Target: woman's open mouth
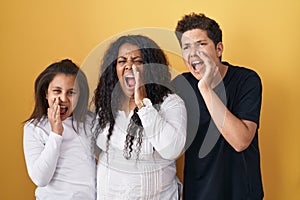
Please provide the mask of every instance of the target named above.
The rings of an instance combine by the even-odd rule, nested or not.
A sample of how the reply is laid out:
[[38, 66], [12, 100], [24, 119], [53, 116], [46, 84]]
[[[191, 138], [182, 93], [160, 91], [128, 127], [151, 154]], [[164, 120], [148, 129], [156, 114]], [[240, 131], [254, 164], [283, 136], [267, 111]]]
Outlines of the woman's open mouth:
[[136, 82], [134, 76], [125, 76], [125, 80], [126, 84], [129, 88], [135, 87]]

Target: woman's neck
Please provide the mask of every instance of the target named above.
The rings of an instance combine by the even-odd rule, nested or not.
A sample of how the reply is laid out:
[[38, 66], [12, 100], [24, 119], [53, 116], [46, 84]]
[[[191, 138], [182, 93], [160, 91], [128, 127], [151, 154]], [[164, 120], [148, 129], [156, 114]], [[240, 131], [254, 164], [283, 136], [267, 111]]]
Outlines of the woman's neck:
[[121, 106], [121, 110], [125, 112], [127, 116], [128, 116], [131, 111], [134, 110], [136, 106], [134, 98], [130, 97], [131, 98], [127, 97], [123, 97], [122, 99]]

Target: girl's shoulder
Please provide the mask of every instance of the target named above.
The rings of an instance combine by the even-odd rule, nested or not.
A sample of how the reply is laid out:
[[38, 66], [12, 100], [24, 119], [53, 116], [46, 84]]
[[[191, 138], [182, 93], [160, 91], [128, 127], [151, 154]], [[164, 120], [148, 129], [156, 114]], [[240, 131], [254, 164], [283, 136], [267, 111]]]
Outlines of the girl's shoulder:
[[94, 112], [89, 111], [86, 116], [86, 124], [92, 124], [93, 122], [96, 118], [96, 116]]
[[25, 121], [24, 128], [31, 127], [35, 127], [40, 128], [45, 127], [47, 126], [49, 122], [47, 117], [43, 117], [42, 119], [38, 121], [37, 119], [33, 119], [29, 120], [26, 122]]
[[42, 138], [44, 141], [49, 136], [50, 130], [50, 125], [47, 118], [45, 117], [39, 121], [32, 119], [26, 122], [24, 125], [23, 132], [24, 130], [24, 137], [28, 138], [29, 137]]

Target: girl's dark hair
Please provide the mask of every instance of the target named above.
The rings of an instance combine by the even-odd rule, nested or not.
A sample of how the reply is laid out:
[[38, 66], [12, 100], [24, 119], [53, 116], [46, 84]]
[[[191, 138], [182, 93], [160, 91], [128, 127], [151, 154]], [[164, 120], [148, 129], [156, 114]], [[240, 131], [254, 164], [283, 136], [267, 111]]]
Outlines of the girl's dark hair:
[[222, 31], [216, 21], [200, 13], [201, 14], [190, 13], [192, 14], [184, 15], [181, 20], [178, 21], [175, 31], [176, 36], [181, 46], [182, 46], [181, 42], [182, 34], [183, 34], [187, 31], [194, 29], [199, 29], [207, 31], [207, 36], [214, 42], [215, 46], [220, 42], [222, 42]]
[[[109, 142], [115, 123], [115, 118], [120, 107], [120, 97], [123, 93], [118, 80], [116, 69], [116, 64], [120, 46], [126, 43], [137, 46], [141, 52], [143, 60], [144, 70], [143, 75], [147, 96], [151, 101], [153, 105], [160, 105], [163, 101], [164, 97], [171, 93], [172, 93], [170, 84], [171, 76], [169, 70], [167, 58], [164, 53], [156, 43], [148, 37], [139, 35], [130, 35], [126, 36], [122, 36], [112, 43], [107, 50], [104, 55], [101, 66], [101, 71], [97, 87], [94, 93], [93, 101], [95, 106], [95, 111], [98, 118], [98, 123], [96, 129], [96, 138], [101, 129], [102, 130], [109, 124], [109, 132], [107, 136], [107, 151], [109, 146]], [[140, 119], [137, 113], [137, 109], [134, 109], [134, 113], [127, 128], [127, 134], [124, 149], [124, 155], [128, 160], [131, 156], [133, 141], [135, 138], [137, 141], [137, 148], [138, 156], [141, 147], [143, 127]]]
[[45, 117], [47, 116], [47, 110], [49, 107], [48, 102], [46, 98], [48, 87], [51, 82], [57, 74], [62, 74], [75, 76], [78, 84], [80, 93], [77, 104], [72, 114], [72, 119], [77, 122], [77, 128], [78, 130], [79, 123], [82, 122], [84, 123], [86, 119], [86, 115], [88, 114], [88, 109], [89, 89], [87, 79], [83, 71], [74, 63], [70, 59], [65, 59], [59, 62], [56, 62], [47, 67], [37, 78], [34, 85], [35, 103], [34, 109], [30, 117], [26, 121], [32, 121], [35, 125], [39, 122]]

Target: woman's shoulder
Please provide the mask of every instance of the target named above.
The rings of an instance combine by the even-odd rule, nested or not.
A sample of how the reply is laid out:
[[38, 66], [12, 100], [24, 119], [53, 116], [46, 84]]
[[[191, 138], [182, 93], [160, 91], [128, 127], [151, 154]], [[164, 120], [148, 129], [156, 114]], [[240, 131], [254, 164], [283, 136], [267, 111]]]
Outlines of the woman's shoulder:
[[165, 104], [171, 105], [169, 104], [180, 105], [180, 104], [184, 105], [184, 102], [180, 96], [174, 93], [170, 94], [169, 94], [165, 97], [163, 102], [162, 105], [167, 105]]
[[170, 93], [172, 94], [168, 94], [165, 98], [165, 100], [172, 101], [182, 101], [181, 97], [178, 95], [174, 93]]

